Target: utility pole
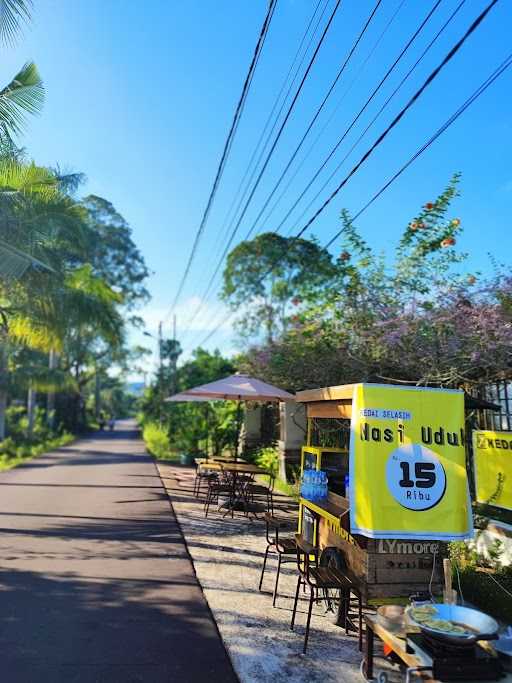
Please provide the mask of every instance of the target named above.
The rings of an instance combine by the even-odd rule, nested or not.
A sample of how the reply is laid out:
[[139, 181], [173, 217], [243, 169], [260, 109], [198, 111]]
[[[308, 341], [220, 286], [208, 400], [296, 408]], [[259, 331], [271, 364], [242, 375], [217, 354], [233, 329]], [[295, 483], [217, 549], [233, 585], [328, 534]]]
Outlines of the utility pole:
[[171, 395], [175, 394], [177, 390], [177, 355], [176, 324], [176, 313], [173, 316], [173, 345], [172, 368], [172, 378]]
[[159, 423], [162, 427], [163, 417], [163, 405], [164, 393], [163, 370], [163, 366], [162, 347], [163, 343], [162, 332], [162, 321], [160, 321], [158, 327], [158, 351], [159, 373], [159, 389], [160, 387], [159, 396]]

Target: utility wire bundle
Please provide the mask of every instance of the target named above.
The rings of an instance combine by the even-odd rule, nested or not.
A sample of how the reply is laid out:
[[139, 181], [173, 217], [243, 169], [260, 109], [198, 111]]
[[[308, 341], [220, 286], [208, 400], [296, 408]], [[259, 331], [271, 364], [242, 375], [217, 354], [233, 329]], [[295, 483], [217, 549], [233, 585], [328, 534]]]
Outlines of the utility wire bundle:
[[[198, 306], [186, 324], [190, 325], [202, 309], [226, 256], [273, 155], [340, 5], [342, 0], [336, 2], [285, 115], [250, 191], [249, 188], [268, 145], [294, 81], [290, 85], [262, 149], [261, 144], [281, 96], [292, 73], [308, 34], [311, 33], [310, 46], [328, 4], [327, 0], [318, 19], [321, 4], [319, 0], [311, 17], [294, 59], [272, 109], [240, 185], [237, 195], [249, 175], [249, 169], [260, 148], [260, 154], [236, 211], [232, 212], [235, 199], [228, 214], [232, 215], [229, 228], [233, 227]], [[351, 169], [323, 201], [319, 207], [293, 236], [292, 241], [300, 238], [319, 217], [350, 180], [356, 174], [420, 98], [481, 24], [499, 0], [492, 0], [470, 25], [437, 66], [429, 75]], [[440, 137], [510, 66], [512, 59], [510, 54], [452, 114], [443, 124], [371, 198], [353, 217], [354, 221], [375, 202], [406, 169]], [[246, 237], [251, 235], [292, 165], [370, 24], [381, 4], [378, 0], [358, 34], [354, 43], [287, 163], [277, 182], [260, 209]], [[343, 134], [299, 197], [274, 231], [278, 232], [327, 164], [362, 114], [438, 8], [442, 0], [436, 0], [432, 7]], [[383, 112], [446, 28], [462, 8], [466, 0], [461, 0], [397, 85], [301, 215], [301, 219], [326, 188], [349, 156]], [[205, 212], [182, 279], [173, 303], [173, 308], [181, 295], [201, 235], [204, 229], [237, 126], [236, 113], [233, 122]], [[254, 72], [277, 0], [269, 7], [237, 110], [239, 120], [252, 78], [249, 74]], [[215, 335], [235, 313], [229, 313], [200, 341], [201, 346]], [[340, 237], [340, 230], [324, 246], [329, 247]], [[307, 47], [295, 73], [295, 80], [307, 52]], [[242, 209], [235, 224], [235, 217], [243, 203]], [[267, 220], [279, 202], [277, 202], [267, 216]], [[403, 0], [387, 27], [405, 1]], [[273, 265], [263, 278], [272, 271]]]

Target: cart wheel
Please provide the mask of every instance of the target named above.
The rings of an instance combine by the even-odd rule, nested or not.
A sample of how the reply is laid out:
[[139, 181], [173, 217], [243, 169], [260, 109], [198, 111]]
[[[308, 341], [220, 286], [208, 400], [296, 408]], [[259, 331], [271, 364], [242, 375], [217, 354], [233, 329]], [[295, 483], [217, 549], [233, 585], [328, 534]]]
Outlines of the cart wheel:
[[367, 673], [367, 663], [366, 659], [361, 660], [360, 668], [360, 672], [362, 676], [365, 681], [373, 681], [376, 679], [372, 678], [368, 678]]

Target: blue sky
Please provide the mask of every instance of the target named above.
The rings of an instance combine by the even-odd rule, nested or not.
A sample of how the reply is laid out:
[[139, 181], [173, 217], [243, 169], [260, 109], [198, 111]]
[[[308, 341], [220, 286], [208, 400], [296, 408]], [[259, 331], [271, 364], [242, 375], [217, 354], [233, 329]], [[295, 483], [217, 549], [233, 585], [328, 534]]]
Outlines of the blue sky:
[[[34, 0], [33, 21], [15, 49], [4, 50], [1, 75], [5, 83], [28, 58], [36, 62], [45, 81], [47, 96], [43, 116], [31, 121], [21, 142], [37, 162], [85, 172], [89, 180], [83, 191], [107, 197], [131, 224], [134, 238], [153, 273], [149, 285], [153, 298], [143, 313], [152, 334], [167, 314], [197, 229], [266, 8], [266, 0], [147, 0]], [[508, 262], [508, 233], [512, 188], [511, 69], [357, 221], [361, 233], [378, 250], [389, 251], [418, 207], [440, 192], [454, 171], [462, 171], [462, 195], [453, 208], [466, 227], [459, 247], [470, 253], [468, 269], [490, 269], [487, 251]], [[512, 3], [502, 0], [446, 69], [310, 230], [324, 244], [337, 230], [342, 206], [355, 213], [511, 51]], [[183, 326], [202, 294], [212, 271], [225, 218], [251, 154], [293, 58], [317, 0], [279, 0], [226, 171], [191, 274], [176, 311], [179, 334], [188, 353], [216, 323], [223, 310], [214, 297], [188, 331]], [[298, 159], [310, 146], [327, 120], [333, 118], [264, 228], [274, 229], [433, 4], [422, 0], [383, 0], [372, 23]], [[374, 0], [343, 0], [281, 141], [236, 238], [245, 236], [372, 8]], [[468, 0], [399, 94], [356, 149], [322, 196], [335, 186], [485, 6], [481, 0]], [[443, 0], [422, 34], [356, 126], [333, 161], [294, 216], [298, 216], [436, 32], [460, 1]], [[233, 348], [229, 323], [208, 345], [227, 351]], [[399, 13], [366, 65], [360, 69], [382, 30], [400, 5]], [[301, 228], [303, 223], [291, 221], [283, 229]], [[326, 17], [335, 1], [328, 0]], [[307, 215], [322, 202], [320, 197]]]

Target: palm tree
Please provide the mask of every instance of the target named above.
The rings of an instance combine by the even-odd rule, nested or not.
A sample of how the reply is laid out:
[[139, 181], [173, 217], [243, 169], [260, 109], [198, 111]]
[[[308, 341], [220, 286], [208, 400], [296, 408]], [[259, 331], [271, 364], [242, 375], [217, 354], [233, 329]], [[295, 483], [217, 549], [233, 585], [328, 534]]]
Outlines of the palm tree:
[[55, 283], [62, 284], [65, 274], [65, 268], [74, 260], [80, 264], [89, 236], [84, 209], [61, 189], [65, 183], [63, 177], [54, 171], [17, 158], [0, 156], [0, 246], [5, 243], [4, 251], [20, 260], [20, 265], [13, 264], [12, 257], [5, 262], [8, 269], [18, 268], [18, 272], [27, 268], [27, 259], [35, 267], [25, 274], [23, 281], [4, 278], [0, 281], [0, 370], [0, 439], [4, 439], [7, 375], [8, 343], [14, 341], [39, 349], [48, 346], [50, 351], [58, 336], [51, 325], [39, 323], [45, 318], [41, 314], [41, 309], [47, 309], [47, 317], [51, 315], [51, 296]]
[[[33, 351], [25, 353], [24, 362], [17, 371], [17, 380], [27, 389], [27, 412], [29, 428], [29, 437], [34, 421], [36, 391], [47, 392], [47, 417], [51, 426], [55, 390], [71, 389], [80, 403], [83, 385], [91, 378], [75, 363], [73, 377], [69, 373], [70, 367], [59, 367], [58, 354], [68, 356], [71, 348], [80, 347], [86, 360], [92, 365], [96, 357], [101, 357], [102, 352], [120, 347], [123, 343], [124, 323], [117, 307], [121, 300], [120, 295], [112, 290], [104, 281], [93, 274], [91, 266], [85, 265], [55, 275], [41, 274], [41, 285], [45, 296], [33, 296], [24, 308], [14, 315], [10, 323], [10, 339]], [[41, 354], [34, 351], [50, 353], [50, 366], [41, 364]]]
[[[40, 113], [44, 102], [44, 87], [35, 63], [30, 62], [25, 64], [22, 68], [6, 86], [0, 90], [0, 155], [4, 157], [16, 157], [14, 139], [22, 132], [25, 124], [27, 114], [34, 115]], [[30, 18], [29, 3], [24, 0], [0, 0], [0, 43], [12, 45], [23, 24], [28, 22]], [[0, 244], [0, 276], [6, 278], [20, 278], [30, 266], [43, 266], [28, 253], [15, 247], [1, 239]]]

